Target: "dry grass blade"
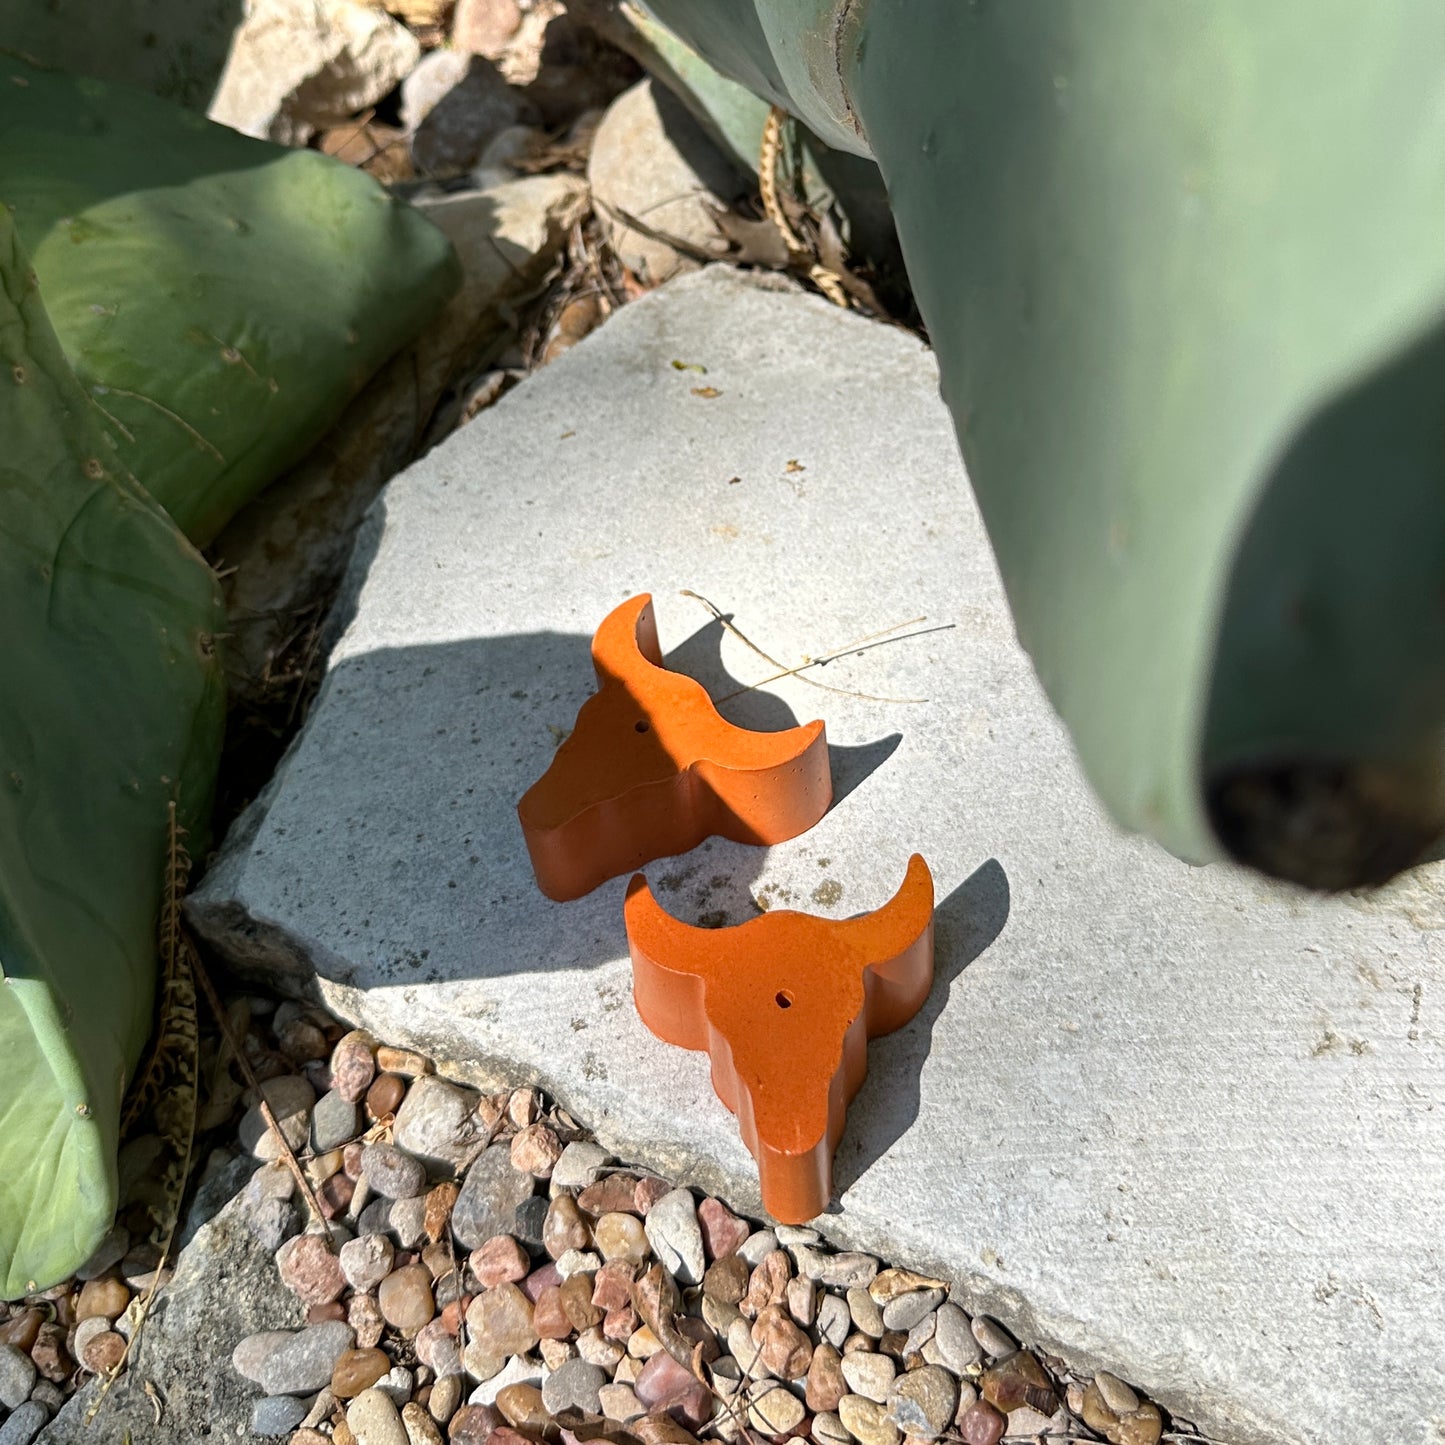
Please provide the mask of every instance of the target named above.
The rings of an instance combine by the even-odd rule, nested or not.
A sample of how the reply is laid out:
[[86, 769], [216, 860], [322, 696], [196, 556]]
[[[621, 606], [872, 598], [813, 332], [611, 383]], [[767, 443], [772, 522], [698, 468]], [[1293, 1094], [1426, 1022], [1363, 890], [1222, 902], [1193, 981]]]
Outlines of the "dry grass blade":
[[[914, 705], [926, 703], [927, 698], [904, 698], [875, 695], [848, 688], [836, 687], [801, 675], [809, 669], [824, 665], [851, 652], [865, 649], [857, 644], [817, 658], [806, 658], [803, 663], [790, 668], [755, 644], [710, 600], [689, 589], [682, 589], [680, 594], [701, 602], [722, 626], [758, 656], [778, 670], [774, 675], [744, 686], [716, 701], [719, 705], [774, 681], [796, 676], [799, 681], [821, 690], [861, 700], [891, 704]], [[909, 623], [902, 623], [870, 636], [880, 639]], [[953, 625], [946, 624], [926, 631], [945, 630]], [[881, 645], [876, 640], [869, 645]]]
[[[173, 800], [168, 809], [168, 843], [159, 939], [161, 970], [157, 1041], [149, 1062], [143, 1096], [171, 1157], [163, 1176], [164, 1203], [151, 1239], [161, 1247], [152, 1281], [135, 1306], [134, 1324], [120, 1359], [108, 1372], [84, 1420], [87, 1425], [94, 1419], [139, 1342], [147, 1316], [172, 1253], [194, 1147], [198, 1110], [199, 1038], [195, 983], [196, 963], [193, 944], [185, 932], [180, 911], [192, 868]], [[132, 1122], [142, 1112], [126, 1111]], [[146, 1391], [156, 1404], [152, 1388]]]

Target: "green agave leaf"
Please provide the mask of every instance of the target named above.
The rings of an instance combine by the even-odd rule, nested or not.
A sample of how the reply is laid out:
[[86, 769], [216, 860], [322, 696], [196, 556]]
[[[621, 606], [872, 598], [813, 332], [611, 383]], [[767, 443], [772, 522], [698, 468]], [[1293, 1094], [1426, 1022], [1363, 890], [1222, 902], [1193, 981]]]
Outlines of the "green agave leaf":
[[9, 204], [38, 274], [55, 331], [78, 379], [113, 421], [122, 460], [199, 546], [210, 540], [236, 508], [311, 448], [373, 372], [429, 320], [457, 287], [461, 273], [449, 242], [436, 227], [361, 172], [312, 151], [292, 151], [237, 134], [138, 90], [41, 70], [0, 55], [0, 201]]
[[171, 800], [178, 799], [184, 825], [206, 818], [223, 723], [224, 683], [213, 640], [224, 620], [214, 575], [165, 513], [131, 477], [119, 459], [121, 439], [88, 399], [65, 361], [9, 212], [0, 206], [0, 761], [0, 1297], [11, 1297], [65, 1277], [84, 1261], [112, 1220], [118, 1121], [123, 1089], [150, 1027], [156, 954], [155, 935]]

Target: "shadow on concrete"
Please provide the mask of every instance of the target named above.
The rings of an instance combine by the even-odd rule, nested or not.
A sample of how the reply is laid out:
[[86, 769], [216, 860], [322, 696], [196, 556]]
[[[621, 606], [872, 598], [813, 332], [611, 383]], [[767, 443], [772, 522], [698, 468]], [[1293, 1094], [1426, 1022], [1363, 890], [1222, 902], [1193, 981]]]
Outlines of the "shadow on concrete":
[[[317, 705], [328, 710], [330, 725], [309, 731], [290, 760], [290, 783], [263, 817], [255, 814], [249, 841], [234, 833], [232, 847], [292, 849], [304, 837], [308, 866], [275, 880], [280, 899], [252, 898], [255, 915], [287, 915], [286, 928], [272, 927], [228, 904], [194, 900], [191, 916], [243, 968], [251, 959], [296, 975], [298, 987], [315, 971], [337, 983], [362, 988], [469, 982], [488, 985], [508, 975], [593, 968], [626, 953], [621, 908], [628, 876], [614, 877], [578, 900], [555, 904], [536, 885], [516, 812], [517, 800], [543, 773], [596, 683], [588, 636], [538, 632], [356, 653], [335, 661]], [[768, 851], [712, 837], [687, 854], [657, 859], [645, 868], [665, 908], [687, 923], [725, 927], [758, 916], [752, 888], [762, 872]], [[668, 667], [695, 677], [713, 694], [740, 693], [721, 709], [737, 725], [764, 730], [797, 726], [786, 702], [760, 691], [744, 691], [720, 660], [723, 625], [712, 621], [666, 656]], [[900, 741], [893, 735], [859, 747], [830, 746], [830, 767], [844, 798], [886, 761]], [[350, 587], [335, 622], [343, 624], [355, 600]], [[309, 933], [314, 943], [301, 954], [290, 935]], [[364, 534], [358, 559], [363, 566], [373, 538]]]
[[996, 940], [1006, 924], [1010, 909], [1010, 886], [1002, 865], [991, 857], [937, 905], [935, 912], [935, 981], [930, 995], [915, 1018], [893, 1034], [870, 1041], [868, 1076], [850, 1108], [848, 1123], [834, 1159], [834, 1201], [827, 1212], [840, 1213], [839, 1198], [897, 1142], [920, 1114], [920, 1073], [932, 1050], [932, 1031], [949, 999], [954, 981]]

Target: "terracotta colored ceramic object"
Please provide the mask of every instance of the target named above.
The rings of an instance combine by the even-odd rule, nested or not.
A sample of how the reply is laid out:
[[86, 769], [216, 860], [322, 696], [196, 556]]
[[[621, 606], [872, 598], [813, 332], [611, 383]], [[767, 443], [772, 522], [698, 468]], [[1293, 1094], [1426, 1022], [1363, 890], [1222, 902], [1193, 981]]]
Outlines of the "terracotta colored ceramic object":
[[624, 914], [634, 970], [634, 996], [640, 1016], [658, 1038], [711, 1055], [713, 1088], [737, 1116], [742, 1136], [758, 1163], [764, 1205], [779, 1222], [800, 1223], [822, 1212], [831, 1195], [832, 1156], [844, 1127], [847, 1106], [867, 1075], [866, 1040], [896, 1030], [914, 1016], [929, 993], [933, 977], [933, 880], [924, 859], [914, 854], [899, 892], [877, 912], [847, 920], [828, 920], [792, 911], [772, 911], [733, 928], [707, 929], [686, 925], [662, 910], [640, 874], [629, 885]]
[[663, 668], [651, 598], [644, 593], [623, 603], [604, 619], [593, 638], [592, 655], [601, 688], [581, 708], [574, 728], [546, 771], [518, 802], [518, 813], [539, 887], [558, 902], [581, 897], [606, 880], [660, 857], [685, 852], [713, 834], [746, 844], [769, 845], [797, 836], [820, 820], [832, 801], [832, 787], [823, 722], [767, 733], [745, 730], [723, 720], [700, 682]]

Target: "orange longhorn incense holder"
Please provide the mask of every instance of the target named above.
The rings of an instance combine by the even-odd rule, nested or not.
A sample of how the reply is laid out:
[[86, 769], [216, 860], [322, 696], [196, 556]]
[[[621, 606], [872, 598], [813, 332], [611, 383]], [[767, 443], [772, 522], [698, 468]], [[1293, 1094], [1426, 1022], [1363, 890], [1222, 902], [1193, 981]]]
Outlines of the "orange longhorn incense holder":
[[608, 879], [660, 857], [685, 852], [713, 834], [746, 844], [769, 845], [797, 836], [819, 821], [831, 803], [832, 787], [823, 722], [765, 734], [737, 727], [722, 719], [700, 682], [663, 668], [651, 596], [643, 593], [624, 602], [605, 618], [593, 638], [592, 655], [601, 688], [580, 709], [575, 726], [545, 772], [520, 800], [517, 811], [538, 884], [545, 895], [559, 902], [579, 898]]
[[713, 1089], [738, 1119], [742, 1138], [758, 1162], [764, 1206], [780, 1223], [802, 1223], [823, 1211], [831, 1195], [832, 1161], [849, 1105], [867, 1073], [867, 1040], [899, 1028], [917, 1014], [933, 981], [933, 879], [924, 859], [914, 854], [899, 892], [880, 910], [841, 922], [790, 911], [772, 911], [735, 927], [707, 930], [682, 923], [661, 909], [641, 874], [631, 880], [624, 910], [638, 1012], [650, 1030], [666, 1042], [710, 1054]]

